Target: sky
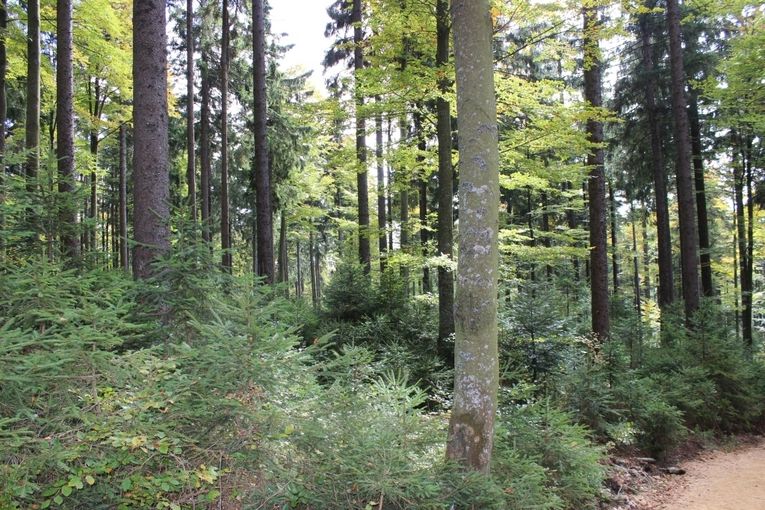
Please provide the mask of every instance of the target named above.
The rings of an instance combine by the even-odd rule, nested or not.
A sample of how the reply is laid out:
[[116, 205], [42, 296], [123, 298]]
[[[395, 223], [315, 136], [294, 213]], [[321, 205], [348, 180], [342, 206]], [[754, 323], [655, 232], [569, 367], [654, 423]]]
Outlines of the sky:
[[313, 74], [310, 81], [318, 90], [324, 90], [321, 61], [330, 41], [324, 37], [324, 29], [329, 20], [326, 10], [333, 0], [270, 0], [271, 10], [270, 17], [273, 34], [286, 34], [281, 39], [282, 44], [294, 44], [293, 48], [286, 54], [281, 66], [284, 70], [297, 69], [308, 71], [313, 69]]

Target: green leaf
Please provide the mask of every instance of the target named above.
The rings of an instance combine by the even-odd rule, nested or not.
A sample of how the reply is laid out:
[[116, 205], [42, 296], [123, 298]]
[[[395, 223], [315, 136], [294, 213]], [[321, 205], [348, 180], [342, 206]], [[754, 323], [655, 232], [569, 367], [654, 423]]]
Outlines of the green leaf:
[[57, 505], [61, 505], [63, 502], [63, 497], [60, 495], [56, 495], [53, 500]]
[[87, 484], [92, 486], [95, 482], [95, 478], [94, 477], [90, 475], [86, 475], [85, 478], [85, 480]]
[[41, 510], [44, 510], [50, 507], [52, 500], [48, 499], [43, 502], [40, 507]]
[[131, 489], [133, 485], [132, 479], [128, 478], [121, 483], [120, 487], [123, 491], [127, 491]]
[[68, 486], [64, 486], [61, 490], [61, 493], [66, 497], [70, 496], [72, 492], [72, 487]]

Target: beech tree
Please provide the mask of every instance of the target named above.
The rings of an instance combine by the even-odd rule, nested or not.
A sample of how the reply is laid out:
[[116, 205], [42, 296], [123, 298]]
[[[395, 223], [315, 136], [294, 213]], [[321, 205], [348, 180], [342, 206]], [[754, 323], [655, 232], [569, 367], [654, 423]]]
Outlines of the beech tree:
[[454, 397], [448, 431], [447, 456], [474, 470], [489, 472], [492, 451], [498, 386], [498, 334], [497, 317], [498, 261], [499, 157], [492, 52], [492, 25], [489, 0], [454, 0], [452, 4], [452, 18], [457, 86], [458, 135], [460, 160], [460, 210], [459, 243], [455, 311], [455, 378]]
[[169, 215], [168, 126], [167, 93], [166, 18], [165, 4], [162, 0], [135, 0], [133, 8], [133, 71], [134, 95], [133, 118], [134, 129], [133, 180], [134, 208], [133, 212], [135, 247], [133, 258], [133, 273], [136, 278], [148, 278], [152, 273], [151, 263], [160, 255], [168, 250], [170, 245]]

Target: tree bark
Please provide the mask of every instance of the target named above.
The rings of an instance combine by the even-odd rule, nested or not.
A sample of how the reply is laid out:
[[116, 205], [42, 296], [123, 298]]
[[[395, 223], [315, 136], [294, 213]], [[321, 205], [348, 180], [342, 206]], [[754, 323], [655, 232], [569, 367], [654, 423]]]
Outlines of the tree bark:
[[285, 211], [282, 209], [280, 217], [279, 241], [278, 264], [279, 264], [278, 279], [279, 283], [287, 283], [289, 280], [288, 265], [288, 253], [287, 230], [287, 224]]
[[[590, 272], [592, 331], [599, 341], [603, 342], [608, 338], [610, 326], [608, 289], [607, 221], [606, 188], [604, 165], [604, 150], [599, 147], [593, 147], [586, 158], [590, 169], [588, 184], [588, 198], [590, 222]], [[584, 84], [584, 93], [586, 101], [593, 107], [602, 107], [601, 67], [598, 34], [600, 27], [599, 15], [597, 7], [584, 7], [584, 53], [585, 57]], [[587, 124], [588, 141], [593, 144], [603, 144], [603, 127], [601, 122], [595, 119], [588, 119]]]
[[224, 271], [230, 273], [232, 269], [232, 252], [229, 195], [228, 142], [228, 93], [229, 59], [229, 37], [230, 33], [229, 10], [229, 0], [223, 0], [222, 7], [222, 31], [220, 72], [221, 76], [221, 156], [221, 235], [222, 267]]
[[705, 297], [712, 297], [715, 293], [712, 274], [708, 217], [705, 188], [704, 166], [702, 150], [700, 121], [698, 107], [698, 91], [692, 86], [690, 87], [688, 117], [690, 125], [691, 145], [695, 190], [698, 231], [700, 268], [702, 293]]
[[352, 21], [354, 29], [354, 68], [356, 80], [355, 87], [356, 119], [356, 135], [357, 185], [358, 215], [359, 228], [358, 232], [359, 258], [367, 275], [371, 269], [371, 260], [369, 234], [369, 214], [368, 191], [365, 119], [361, 111], [364, 105], [364, 98], [360, 85], [360, 73], [364, 67], [363, 51], [362, 0], [353, 0]]
[[[7, 113], [6, 79], [7, 65], [7, 53], [5, 41], [5, 37], [0, 37], [0, 231], [3, 231], [5, 227], [5, 220], [2, 210], [5, 200], [4, 180], [5, 178], [5, 142], [6, 134], [5, 129]], [[7, 27], [7, 0], [0, 0], [0, 33], [5, 35]], [[5, 256], [6, 248], [4, 237], [0, 236], [0, 264], [5, 263]]]
[[133, 10], [133, 28], [134, 133], [133, 170], [134, 210], [133, 217], [136, 246], [133, 257], [133, 273], [136, 278], [148, 278], [152, 273], [151, 263], [160, 255], [168, 251], [170, 246], [169, 211], [168, 127], [167, 94], [166, 19], [165, 2], [158, 0], [135, 0]]
[[[423, 258], [427, 258], [427, 244], [429, 240], [428, 223], [428, 213], [427, 190], [428, 181], [425, 172], [424, 164], [425, 160], [425, 153], [427, 149], [425, 137], [422, 128], [422, 120], [420, 112], [415, 114], [415, 129], [417, 133], [417, 143], [418, 151], [417, 160], [421, 174], [418, 180], [418, 202], [420, 229], [419, 233], [421, 249], [421, 254]], [[423, 282], [422, 287], [423, 293], [431, 293], [430, 274], [426, 259], [423, 262]]]
[[696, 216], [694, 190], [694, 185], [691, 170], [691, 150], [685, 88], [685, 80], [678, 0], [667, 0], [666, 17], [669, 35], [673, 121], [674, 137], [677, 155], [676, 166], [677, 194], [681, 256], [681, 269], [683, 293], [686, 321], [689, 325], [692, 316], [699, 307], [698, 238], [696, 228]]
[[610, 209], [610, 220], [611, 226], [610, 230], [611, 236], [612, 281], [614, 295], [618, 294], [619, 290], [619, 275], [618, 240], [618, 235], [617, 212], [616, 201], [613, 186], [609, 181], [608, 186], [608, 190]]
[[449, 424], [447, 456], [474, 470], [489, 473], [492, 452], [498, 383], [497, 308], [498, 276], [498, 257], [499, 161], [495, 95], [493, 79], [492, 26], [489, 0], [454, 0], [452, 9], [457, 87], [458, 130], [460, 158], [460, 216], [456, 306], [455, 379], [454, 402]]
[[187, 173], [188, 197], [191, 219], [194, 224], [197, 220], [196, 171], [195, 137], [194, 120], [194, 50], [193, 23], [193, 0], [186, 0], [186, 60], [187, 68], [186, 72], [187, 88], [187, 124], [186, 128], [187, 158]]
[[26, 100], [25, 145], [28, 154], [25, 166], [25, 172], [28, 180], [27, 189], [32, 192], [36, 187], [35, 181], [37, 177], [39, 164], [40, 110], [40, 9], [39, 0], [28, 0], [27, 7], [28, 26], [27, 31], [27, 67]]
[[[450, 106], [444, 95], [450, 91], [446, 70], [449, 58], [449, 0], [437, 0], [436, 7], [437, 36], [436, 67], [445, 75], [439, 82], [439, 95], [436, 101], [437, 117], [438, 163], [438, 253], [451, 260], [453, 252], [453, 187], [452, 140]], [[438, 349], [440, 354], [449, 364], [453, 364], [453, 352], [445, 342], [454, 332], [454, 277], [450, 267], [438, 266], [439, 319], [439, 340]]]
[[119, 261], [120, 267], [129, 272], [127, 233], [127, 181], [126, 177], [127, 173], [127, 143], [126, 128], [125, 124], [121, 124], [119, 130], [119, 181], [118, 185], [119, 191], [119, 203], [118, 207], [119, 211]]
[[672, 246], [664, 158], [656, 102], [656, 70], [653, 59], [650, 34], [648, 27], [648, 14], [640, 17], [639, 24], [641, 36], [641, 50], [643, 67], [647, 74], [647, 82], [645, 88], [645, 104], [651, 141], [651, 159], [655, 196], [659, 282], [658, 297], [658, 303], [661, 309], [666, 309], [674, 300], [674, 282], [672, 256]]
[[202, 68], [201, 93], [200, 128], [200, 175], [201, 197], [201, 215], [203, 238], [208, 244], [211, 242], [210, 221], [210, 213], [211, 209], [210, 192], [211, 170], [210, 147], [210, 82], [209, 73], [206, 68]]
[[[382, 113], [378, 111], [375, 116], [375, 129], [376, 139], [375, 154], [377, 169], [377, 209], [378, 231], [378, 244], [380, 260], [380, 270], [385, 271], [387, 252], [388, 248], [386, 231], [387, 229], [386, 206], [386, 193], [384, 163], [383, 154], [384, 150], [383, 143], [383, 124]], [[380, 99], [378, 95], [375, 102], [379, 103]]]
[[253, 72], [254, 102], [255, 169], [254, 184], [256, 198], [257, 220], [256, 230], [257, 250], [257, 276], [264, 277], [267, 284], [274, 283], [273, 215], [271, 201], [271, 181], [267, 137], [267, 106], [266, 83], [265, 54], [265, 16], [263, 0], [253, 0], [252, 4], [253, 18], [253, 53], [254, 57]]
[[57, 0], [56, 90], [57, 110], [57, 144], [56, 151], [59, 180], [58, 185], [59, 192], [63, 197], [59, 219], [63, 252], [71, 264], [80, 256], [80, 244], [78, 236], [75, 191], [74, 131], [73, 86], [72, 0]]

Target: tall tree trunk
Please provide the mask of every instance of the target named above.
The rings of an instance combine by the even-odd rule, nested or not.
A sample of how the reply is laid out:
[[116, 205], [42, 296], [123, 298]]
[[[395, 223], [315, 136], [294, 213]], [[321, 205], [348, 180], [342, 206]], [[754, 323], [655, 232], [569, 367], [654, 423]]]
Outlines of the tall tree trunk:
[[57, 141], [57, 157], [59, 181], [58, 186], [59, 192], [64, 196], [59, 219], [63, 251], [71, 263], [80, 256], [80, 245], [76, 226], [77, 222], [76, 202], [74, 194], [75, 188], [74, 133], [72, 35], [72, 0], [57, 0], [56, 59]]
[[610, 220], [611, 226], [610, 230], [611, 236], [611, 247], [612, 269], [612, 280], [614, 295], [618, 294], [619, 290], [619, 272], [618, 243], [617, 206], [613, 186], [609, 181], [608, 186], [608, 190], [610, 209]]
[[229, 44], [230, 29], [229, 14], [229, 0], [223, 0], [222, 7], [222, 31], [221, 54], [221, 87], [221, 167], [221, 231], [222, 267], [225, 272], [232, 272], [232, 252], [229, 195], [228, 140], [228, 106]]
[[[428, 224], [428, 207], [427, 194], [428, 180], [425, 175], [425, 153], [427, 149], [425, 137], [423, 132], [421, 115], [418, 111], [415, 116], [415, 127], [417, 134], [417, 142], [418, 152], [417, 159], [421, 174], [418, 180], [418, 202], [420, 229], [419, 233], [421, 249], [421, 254], [425, 259], [428, 255], [427, 244], [429, 240]], [[423, 293], [427, 293], [431, 292], [430, 277], [430, 272], [426, 260], [423, 264], [423, 282], [422, 287]]]
[[[406, 252], [410, 243], [409, 238], [409, 183], [405, 176], [406, 170], [402, 166], [400, 178], [402, 187], [400, 193], [400, 215], [399, 219], [400, 223], [400, 248], [402, 252]], [[409, 136], [408, 121], [406, 115], [402, 115], [399, 120], [400, 138], [400, 145], [403, 146]], [[409, 282], [409, 271], [407, 263], [402, 265], [401, 273], [407, 297], [410, 293]]]
[[715, 293], [712, 274], [708, 217], [705, 188], [704, 164], [702, 150], [700, 121], [698, 107], [698, 91], [692, 86], [690, 87], [688, 115], [690, 124], [691, 144], [695, 190], [698, 230], [700, 267], [702, 292], [705, 297], [712, 297]]
[[98, 211], [97, 202], [97, 174], [99, 141], [97, 131], [92, 130], [89, 134], [89, 146], [93, 167], [90, 176], [90, 208], [88, 212], [88, 216], [91, 223], [88, 228], [86, 234], [88, 241], [87, 249], [96, 252], [97, 215]]
[[28, 20], [27, 31], [27, 66], [26, 99], [25, 146], [28, 155], [25, 166], [25, 172], [28, 180], [27, 188], [30, 192], [36, 188], [35, 178], [37, 178], [39, 163], [40, 123], [40, 9], [39, 0], [27, 0], [27, 16]]
[[[437, 38], [436, 59], [436, 67], [442, 71], [444, 76], [439, 82], [439, 95], [436, 101], [437, 115], [438, 161], [438, 253], [450, 259], [453, 253], [453, 187], [452, 140], [450, 106], [445, 96], [449, 91], [449, 83], [445, 69], [448, 64], [450, 24], [449, 19], [449, 0], [437, 0], [436, 5]], [[449, 364], [453, 364], [453, 353], [446, 341], [454, 332], [454, 280], [451, 268], [440, 265], [438, 270], [439, 314], [439, 337], [438, 351]]]
[[734, 182], [734, 206], [733, 227], [734, 231], [733, 244], [733, 273], [734, 295], [734, 310], [736, 337], [737, 341], [741, 341], [741, 318], [740, 311], [739, 288], [739, 266], [738, 253], [739, 249], [738, 234], [738, 202], [735, 190], [736, 190], [736, 186]]
[[133, 257], [133, 273], [136, 278], [148, 278], [152, 273], [151, 263], [170, 248], [169, 210], [168, 124], [167, 95], [166, 19], [165, 2], [160, 0], [135, 0], [133, 10], [133, 24], [134, 138], [134, 147], [139, 148], [133, 151], [134, 234], [136, 245]]
[[644, 201], [641, 198], [641, 205], [642, 239], [643, 265], [644, 266], [643, 273], [643, 282], [644, 288], [643, 293], [646, 298], [650, 300], [651, 294], [650, 260], [649, 253], [648, 230], [648, 212]]
[[356, 117], [356, 137], [357, 181], [358, 216], [359, 229], [358, 234], [359, 258], [364, 268], [365, 273], [369, 273], [371, 269], [371, 260], [369, 234], [369, 216], [366, 143], [366, 136], [365, 119], [361, 110], [364, 105], [364, 98], [360, 84], [360, 73], [364, 66], [363, 47], [362, 0], [353, 0], [352, 21], [354, 29], [354, 69], [356, 78], [355, 89]]
[[747, 243], [747, 235], [744, 198], [745, 174], [745, 159], [742, 148], [742, 162], [738, 164], [738, 158], [735, 158], [733, 163], [737, 236], [738, 244], [739, 277], [740, 281], [742, 309], [741, 313], [742, 333], [744, 345], [748, 348], [752, 345], [752, 335], [751, 308], [752, 285], [750, 280]]
[[[375, 154], [377, 169], [377, 209], [378, 231], [378, 242], [380, 261], [380, 270], [384, 271], [385, 269], [388, 245], [386, 231], [387, 224], [386, 211], [386, 195], [384, 163], [383, 154], [384, 150], [383, 143], [383, 123], [382, 114], [379, 110], [375, 116], [375, 129], [376, 139]], [[379, 103], [380, 99], [378, 95], [375, 102]]]
[[124, 123], [119, 126], [119, 181], [118, 185], [119, 203], [118, 210], [119, 208], [119, 264], [125, 271], [129, 271], [128, 256], [127, 229], [127, 146], [126, 126]]
[[669, 35], [671, 77], [673, 124], [677, 156], [676, 165], [677, 191], [683, 296], [687, 323], [690, 324], [691, 317], [698, 308], [699, 302], [698, 239], [696, 228], [696, 216], [694, 190], [694, 185], [691, 170], [691, 150], [685, 89], [685, 80], [678, 0], [667, 0], [666, 16]]
[[301, 263], [301, 247], [300, 240], [297, 238], [296, 243], [296, 295], [298, 298], [302, 298], [303, 292], [303, 277]]
[[[603, 141], [603, 127], [601, 121], [594, 119], [587, 119], [588, 142], [599, 145], [592, 148], [587, 157], [587, 163], [590, 169], [588, 184], [590, 227], [590, 272], [592, 331], [601, 343], [608, 338], [610, 325], [608, 289], [607, 221], [606, 188], [604, 165], [604, 150], [599, 146]], [[584, 8], [584, 57], [585, 61], [584, 80], [584, 93], [586, 101], [594, 107], [602, 107], [602, 94], [599, 40], [600, 23], [598, 8], [589, 6]]]
[[633, 282], [635, 301], [635, 307], [639, 318], [641, 315], [641, 292], [640, 285], [639, 260], [637, 241], [637, 220], [634, 206], [634, 202], [630, 199], [630, 204], [632, 239], [633, 265]]
[[196, 223], [197, 217], [196, 176], [196, 165], [194, 117], [194, 48], [193, 25], [193, 0], [186, 0], [186, 60], [187, 68], [186, 72], [187, 90], [187, 120], [186, 133], [187, 155], [187, 173], [188, 197], [192, 223]]
[[318, 309], [318, 303], [319, 299], [318, 294], [318, 287], [317, 282], [318, 282], [315, 265], [315, 250], [313, 229], [309, 233], [309, 265], [311, 281], [312, 302], [314, 309]]
[[[391, 172], [391, 165], [389, 161], [386, 166], [386, 182], [389, 184], [386, 188], [387, 214], [388, 244], [389, 250], [393, 251], [394, 222], [393, 207], [393, 193], [392, 195], [393, 184]], [[392, 119], [389, 117], [387, 121], [387, 145], [389, 152], [392, 148]]]
[[658, 304], [663, 310], [674, 301], [674, 283], [672, 253], [672, 246], [664, 160], [658, 115], [656, 105], [656, 70], [653, 59], [651, 40], [648, 24], [648, 14], [640, 16], [639, 24], [641, 36], [641, 51], [643, 67], [647, 73], [647, 81], [645, 89], [645, 103], [651, 142], [651, 161], [655, 194], [659, 283], [658, 296]]
[[210, 220], [211, 203], [210, 198], [211, 165], [210, 152], [210, 83], [209, 72], [206, 67], [203, 67], [201, 81], [201, 99], [200, 122], [200, 175], [201, 197], [201, 215], [203, 238], [207, 243], [211, 243]]
[[[569, 202], [569, 205], [566, 209], [566, 216], [568, 228], [572, 230], [578, 228], [577, 215], [574, 208], [573, 199], [572, 197]], [[580, 278], [580, 265], [578, 257], [573, 257], [572, 264], [574, 272], [574, 279], [579, 282]], [[569, 181], [565, 186], [567, 190], [571, 191], [574, 189], [573, 184]]]
[[[550, 236], [551, 230], [550, 214], [549, 209], [548, 195], [546, 191], [541, 191], [542, 209], [542, 232], [544, 232], [544, 236], [542, 239], [542, 243], [545, 248], [551, 248], [552, 245]], [[553, 275], [553, 269], [550, 264], [546, 264], [546, 278], [551, 279]]]
[[[7, 54], [5, 40], [4, 36], [0, 38], [0, 232], [5, 230], [5, 219], [2, 212], [5, 199], [4, 181], [5, 177], [5, 142], [6, 134], [5, 129], [7, 113], [6, 83], [7, 61]], [[7, 27], [7, 0], [0, 0], [0, 34], [5, 34]], [[5, 256], [6, 248], [4, 237], [0, 235], [0, 264], [5, 263]]]
[[257, 221], [256, 230], [257, 234], [257, 275], [265, 278], [266, 283], [273, 283], [274, 279], [273, 218], [271, 199], [271, 181], [267, 137], [267, 105], [265, 55], [265, 14], [263, 0], [252, 0], [253, 20], [253, 53], [254, 57], [253, 72], [254, 102], [255, 169], [254, 184], [256, 197]]
[[498, 382], [497, 310], [498, 274], [498, 256], [499, 162], [495, 96], [493, 80], [492, 25], [489, 0], [453, 0], [452, 9], [457, 86], [458, 131], [460, 158], [460, 216], [456, 307], [455, 378], [454, 400], [448, 431], [447, 456], [481, 472], [489, 473], [492, 453]]
[[279, 242], [278, 261], [279, 268], [278, 273], [278, 282], [283, 283], [287, 283], [289, 280], [288, 267], [288, 253], [287, 230], [287, 224], [285, 211], [282, 209], [280, 216]]

